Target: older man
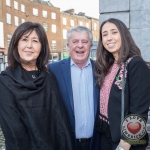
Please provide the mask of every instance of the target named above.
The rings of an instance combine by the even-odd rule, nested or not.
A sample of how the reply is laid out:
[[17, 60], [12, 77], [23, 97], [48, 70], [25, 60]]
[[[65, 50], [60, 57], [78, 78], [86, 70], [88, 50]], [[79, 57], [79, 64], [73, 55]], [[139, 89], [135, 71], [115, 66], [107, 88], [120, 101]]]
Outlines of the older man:
[[95, 119], [98, 113], [99, 99], [99, 92], [98, 88], [95, 83], [95, 78], [93, 70], [94, 66], [94, 62], [90, 59], [89, 60], [89, 55], [91, 50], [93, 38], [91, 31], [87, 28], [82, 26], [76, 26], [67, 31], [67, 44], [70, 55], [69, 59], [65, 59], [48, 65], [48, 67], [55, 75], [57, 79], [63, 100], [69, 116], [71, 125], [75, 140], [75, 145], [77, 148], [77, 150], [99, 150], [99, 136], [95, 128]]

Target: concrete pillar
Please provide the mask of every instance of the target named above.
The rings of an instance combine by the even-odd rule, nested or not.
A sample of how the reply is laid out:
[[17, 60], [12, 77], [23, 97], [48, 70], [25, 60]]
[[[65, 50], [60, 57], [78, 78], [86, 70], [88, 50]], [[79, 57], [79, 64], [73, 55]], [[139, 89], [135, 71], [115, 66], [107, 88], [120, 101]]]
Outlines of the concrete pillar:
[[147, 61], [150, 61], [150, 0], [99, 0], [99, 5], [100, 19], [100, 23], [109, 18], [115, 18], [119, 19], [124, 22], [129, 29], [130, 32], [137, 45], [140, 49], [142, 53], [143, 58]]

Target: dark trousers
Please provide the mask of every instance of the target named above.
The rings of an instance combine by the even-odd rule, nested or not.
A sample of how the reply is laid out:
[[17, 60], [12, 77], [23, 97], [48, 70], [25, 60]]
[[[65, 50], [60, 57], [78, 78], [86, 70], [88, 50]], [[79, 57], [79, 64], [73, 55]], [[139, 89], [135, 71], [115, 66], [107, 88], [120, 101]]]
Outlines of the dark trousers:
[[90, 145], [91, 141], [89, 141], [81, 142], [77, 141], [77, 150], [90, 150]]
[[113, 143], [115, 142], [112, 142], [111, 138], [104, 136], [106, 135], [101, 134], [100, 139], [100, 150], [115, 150], [119, 143], [120, 142]]
[[[118, 145], [120, 141], [116, 142], [113, 142], [111, 138], [104, 136], [106, 135], [101, 134], [100, 141], [100, 150], [116, 150], [116, 148]], [[147, 148], [143, 147], [135, 147], [133, 146], [129, 149], [132, 150], [144, 150]]]

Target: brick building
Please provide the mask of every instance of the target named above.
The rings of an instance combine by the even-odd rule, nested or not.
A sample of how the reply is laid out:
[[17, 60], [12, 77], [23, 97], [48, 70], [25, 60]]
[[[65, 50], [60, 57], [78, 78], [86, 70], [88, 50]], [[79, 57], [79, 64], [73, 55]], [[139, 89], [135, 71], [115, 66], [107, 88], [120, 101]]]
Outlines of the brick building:
[[[75, 14], [75, 10], [74, 9], [71, 9], [61, 12], [61, 23], [62, 35], [63, 53], [62, 51], [63, 57], [63, 58], [68, 57], [68, 55], [66, 43], [66, 34], [68, 29], [74, 26], [81, 25], [79, 26], [84, 26], [88, 27], [92, 32], [93, 34], [93, 38], [94, 44], [97, 40], [98, 42], [99, 28], [99, 20], [97, 19], [86, 16], [85, 13], [80, 12], [77, 14]], [[91, 51], [91, 56], [93, 56], [92, 53]]]
[[44, 28], [47, 34], [51, 50], [51, 56], [53, 56], [49, 59], [58, 60], [62, 59], [69, 56], [68, 55], [66, 44], [66, 33], [69, 28], [77, 25], [81, 25], [89, 27], [92, 31], [93, 33], [94, 41], [98, 40], [99, 31], [98, 33], [99, 25], [99, 20], [91, 17], [86, 16], [85, 13], [79, 12], [81, 13], [75, 14], [73, 9], [62, 12], [61, 13], [60, 8], [54, 7], [49, 1], [35, 0], [0, 0], [0, 33], [2, 33], [2, 36], [0, 38], [0, 58], [2, 62], [5, 58], [5, 62], [7, 62], [7, 52], [10, 41], [11, 38], [14, 31], [17, 27], [17, 26], [26, 21], [32, 21], [39, 22]]

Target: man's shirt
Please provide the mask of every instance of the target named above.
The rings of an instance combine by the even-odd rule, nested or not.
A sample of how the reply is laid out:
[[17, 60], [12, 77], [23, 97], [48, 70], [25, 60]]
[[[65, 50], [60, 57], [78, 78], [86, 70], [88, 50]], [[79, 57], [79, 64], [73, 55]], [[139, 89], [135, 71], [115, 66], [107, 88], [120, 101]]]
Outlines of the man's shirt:
[[91, 138], [93, 134], [94, 122], [94, 108], [93, 89], [93, 76], [92, 65], [90, 59], [88, 59], [87, 63], [81, 70], [71, 59], [71, 76], [73, 95], [74, 104], [75, 122], [75, 127], [76, 137], [77, 139], [82, 138]]

